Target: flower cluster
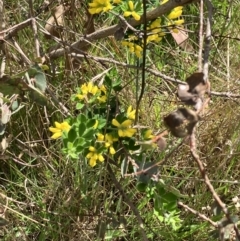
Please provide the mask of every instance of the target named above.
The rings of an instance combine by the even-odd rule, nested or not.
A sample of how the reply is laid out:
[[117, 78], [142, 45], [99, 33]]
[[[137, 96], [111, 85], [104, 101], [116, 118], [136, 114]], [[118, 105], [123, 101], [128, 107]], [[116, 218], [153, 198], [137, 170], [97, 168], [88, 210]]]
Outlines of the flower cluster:
[[88, 4], [90, 8], [88, 9], [89, 13], [93, 15], [93, 14], [97, 14], [101, 12], [106, 12], [112, 9], [112, 4], [111, 6], [110, 0], [93, 0], [93, 2]]
[[[95, 167], [98, 162], [103, 162], [106, 157], [111, 157], [116, 154], [116, 152], [124, 146], [128, 148], [129, 152], [131, 150], [141, 149], [137, 143], [137, 139], [143, 139], [144, 143], [152, 140], [152, 134], [148, 130], [144, 135], [137, 133], [137, 130], [133, 125], [135, 120], [136, 110], [130, 105], [125, 112], [121, 112], [116, 116], [115, 112], [109, 112], [106, 118], [106, 112], [103, 107], [107, 108], [111, 102], [112, 98], [116, 98], [110, 92], [112, 82], [107, 82], [106, 80], [107, 88], [103, 84], [99, 87], [91, 82], [83, 84], [78, 90], [78, 93], [74, 95], [73, 100], [84, 106], [85, 114], [81, 113], [75, 117], [69, 117], [68, 121], [65, 121], [61, 123], [55, 121], [55, 127], [50, 126], [49, 130], [54, 134], [50, 137], [53, 139], [62, 138], [63, 144], [62, 150], [69, 158], [78, 159], [81, 154], [84, 158], [85, 157], [91, 167]], [[108, 104], [106, 102], [107, 95], [109, 99]], [[96, 105], [96, 103], [101, 103], [101, 105]], [[136, 139], [136, 133], [139, 136]]]
[[143, 49], [142, 48], [140, 45], [127, 41], [122, 41], [122, 45], [128, 48], [131, 53], [135, 53], [135, 55], [139, 58], [141, 58]]
[[97, 96], [98, 101], [101, 103], [107, 102], [106, 101], [107, 98], [106, 93], [106, 87], [103, 85], [102, 85], [99, 87], [95, 85], [94, 86], [92, 82], [89, 82], [87, 85], [86, 83], [81, 86], [79, 90], [79, 93], [75, 95], [79, 100], [84, 100], [84, 99], [88, 101], [92, 96]]
[[106, 154], [113, 155], [117, 152], [116, 151], [114, 147], [114, 142], [118, 142], [120, 137], [121, 138], [125, 138], [126, 137], [131, 138], [135, 134], [137, 130], [131, 127], [135, 118], [135, 110], [132, 109], [132, 106], [129, 106], [126, 115], [129, 119], [125, 120], [121, 123], [120, 123], [115, 119], [112, 120], [112, 125], [118, 128], [109, 133], [103, 134], [99, 132], [96, 135], [96, 140], [94, 144], [88, 148], [88, 153], [86, 154], [86, 158], [89, 159], [89, 164], [92, 168], [93, 167], [97, 164], [97, 161], [103, 162]]
[[136, 11], [133, 1], [128, 1], [128, 11], [125, 11], [124, 13], [124, 17], [128, 17], [131, 16], [137, 21], [139, 21], [141, 17], [140, 16]]
[[[177, 26], [182, 26], [180, 25], [184, 24], [184, 19], [178, 18], [182, 15], [183, 7], [181, 6], [174, 8], [167, 17], [168, 19], [168, 26], [174, 25]], [[171, 30], [174, 31], [172, 32], [178, 33], [178, 29], [175, 28]]]
[[155, 19], [157, 20], [153, 21], [147, 29], [149, 32], [149, 36], [147, 38], [147, 43], [152, 42], [159, 42], [163, 39], [161, 38], [166, 34], [163, 32], [161, 32], [161, 19]]
[[[184, 19], [181, 19], [180, 16], [181, 16], [183, 11], [183, 7], [181, 6], [179, 6], [175, 8], [168, 14], [167, 19], [167, 25], [170, 26], [174, 25], [177, 26], [182, 26], [180, 25], [184, 24]], [[178, 29], [175, 28], [171, 30], [174, 31], [172, 32], [178, 33]], [[167, 0], [163, 0], [161, 4], [163, 4], [169, 1]]]

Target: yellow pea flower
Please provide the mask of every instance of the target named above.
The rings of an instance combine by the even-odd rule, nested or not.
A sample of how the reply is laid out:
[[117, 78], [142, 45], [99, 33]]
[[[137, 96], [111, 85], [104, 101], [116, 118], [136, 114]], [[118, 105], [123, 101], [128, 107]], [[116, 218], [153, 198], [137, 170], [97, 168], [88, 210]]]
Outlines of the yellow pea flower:
[[112, 121], [112, 125], [116, 126], [117, 128], [118, 126], [118, 133], [119, 137], [131, 137], [135, 134], [137, 130], [133, 128], [130, 128], [131, 123], [132, 125], [132, 120], [126, 120], [120, 124], [116, 119], [113, 119]]
[[124, 17], [134, 16], [132, 17], [137, 21], [139, 21], [141, 17], [139, 17], [141, 16], [134, 11], [134, 6], [133, 1], [128, 1], [129, 10], [131, 11], [125, 11], [124, 13]]
[[127, 118], [131, 120], [135, 120], [135, 116], [136, 110], [133, 110], [131, 105], [130, 105], [127, 110]]
[[171, 19], [175, 19], [181, 16], [182, 15], [183, 7], [181, 6], [174, 8], [167, 17], [167, 18], [173, 20]]
[[106, 12], [112, 9], [112, 5], [110, 4], [110, 0], [93, 0], [93, 2], [88, 4], [90, 8], [88, 9], [89, 13], [93, 15], [93, 14], [97, 14], [103, 11], [104, 12]]
[[102, 154], [97, 152], [96, 148], [92, 146], [90, 146], [89, 149], [90, 152], [86, 155], [86, 158], [90, 159], [89, 160], [89, 164], [92, 168], [93, 167], [96, 165], [97, 161], [97, 160], [101, 162], [105, 161], [104, 160], [104, 158]]
[[65, 121], [61, 123], [57, 122], [55, 122], [55, 127], [50, 127], [49, 130], [53, 133], [55, 133], [50, 137], [53, 139], [57, 139], [61, 137], [64, 131], [68, 132], [71, 128], [71, 126]]

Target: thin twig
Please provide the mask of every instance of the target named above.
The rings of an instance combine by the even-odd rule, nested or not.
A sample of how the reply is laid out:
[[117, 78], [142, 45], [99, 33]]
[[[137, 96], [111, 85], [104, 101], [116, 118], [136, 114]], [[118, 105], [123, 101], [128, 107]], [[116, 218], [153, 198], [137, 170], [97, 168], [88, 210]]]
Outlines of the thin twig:
[[34, 36], [35, 46], [36, 51], [36, 55], [39, 59], [40, 55], [40, 44], [38, 38], [38, 34], [37, 30], [36, 19], [34, 17], [34, 13], [32, 0], [29, 0], [30, 16], [31, 16], [32, 26]]
[[198, 63], [198, 71], [201, 72], [202, 72], [202, 59], [203, 43], [203, 0], [200, 0], [200, 17], [199, 26], [200, 24], [199, 31], [199, 46]]
[[213, 221], [203, 214], [202, 214], [199, 212], [191, 208], [185, 204], [181, 203], [183, 202], [178, 202], [178, 205], [184, 208], [189, 211], [195, 215], [208, 222], [213, 226], [216, 228], [218, 228], [218, 226], [217, 222], [213, 222]]
[[30, 18], [18, 24], [14, 25], [14, 26], [0, 32], [0, 35], [6, 33], [5, 37], [4, 35], [4, 40], [7, 40], [11, 38], [17, 34], [17, 32], [27, 27], [31, 24], [32, 19]]
[[[137, 101], [136, 107], [135, 124], [138, 122], [138, 119], [140, 104], [144, 94], [145, 89], [145, 85], [146, 61], [146, 54], [147, 48], [146, 50], [147, 40], [147, 11], [146, 0], [143, 0], [143, 13], [142, 17], [144, 22], [143, 31], [144, 31], [143, 38], [143, 46], [142, 63], [142, 76], [141, 81], [142, 79], [141, 88], [141, 89], [139, 97]], [[136, 91], [138, 91], [138, 87], [137, 85]]]
[[204, 49], [204, 55], [203, 70], [205, 84], [208, 80], [209, 82], [208, 77], [209, 57], [210, 47], [211, 34], [212, 20], [213, 10], [213, 6], [210, 0], [206, 0], [207, 10], [208, 8], [208, 14], [206, 30], [205, 44]]

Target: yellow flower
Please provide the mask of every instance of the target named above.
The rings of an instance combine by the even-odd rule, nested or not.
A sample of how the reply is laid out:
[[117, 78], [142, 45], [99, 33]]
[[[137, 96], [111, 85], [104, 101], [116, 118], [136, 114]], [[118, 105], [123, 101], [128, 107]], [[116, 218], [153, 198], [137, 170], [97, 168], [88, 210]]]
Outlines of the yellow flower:
[[131, 120], [135, 120], [135, 116], [136, 110], [133, 110], [131, 105], [130, 105], [127, 110], [127, 118]]
[[102, 84], [99, 88], [100, 90], [106, 94], [106, 87], [103, 85]]
[[153, 134], [152, 136], [152, 130], [149, 129], [145, 131], [143, 136], [144, 138], [144, 140], [152, 139], [154, 136]]
[[81, 94], [77, 94], [76, 97], [81, 100], [83, 100], [85, 96]]
[[130, 52], [135, 54], [138, 58], [141, 58], [143, 49], [142, 48], [141, 46], [134, 43], [129, 42], [125, 41], [122, 41], [122, 45], [128, 47]]
[[110, 154], [114, 155], [116, 152], [113, 146], [112, 147], [113, 143], [113, 142], [118, 141], [118, 138], [114, 138], [111, 134], [106, 134], [105, 137], [105, 147], [108, 148], [109, 148], [109, 149]]
[[175, 20], [174, 23], [176, 25], [182, 25], [184, 23], [184, 19], [178, 19], [180, 20]]
[[95, 95], [100, 91], [98, 87], [91, 82], [90, 81], [87, 85], [86, 83], [81, 86], [80, 89], [81, 93], [77, 94], [76, 95], [77, 98], [81, 100], [86, 99], [88, 94]]
[[131, 123], [132, 125], [132, 120], [126, 120], [122, 123], [121, 124], [115, 119], [112, 120], [112, 125], [116, 126], [117, 128], [118, 126], [118, 133], [119, 137], [131, 137], [135, 134], [137, 130], [133, 128], [130, 128]]
[[102, 154], [97, 152], [96, 148], [92, 146], [90, 146], [89, 149], [90, 152], [86, 155], [86, 158], [90, 159], [89, 160], [89, 164], [92, 168], [93, 167], [96, 165], [97, 160], [100, 160], [98, 161], [103, 162], [104, 160], [104, 158]]
[[107, 99], [107, 96], [106, 95], [102, 95], [104, 96], [100, 96], [96, 98], [98, 99], [100, 103], [105, 103]]
[[147, 38], [147, 43], [152, 42], [150, 41], [158, 42], [162, 40], [162, 36], [166, 35], [164, 34], [166, 33], [161, 32], [161, 19], [157, 19], [151, 23], [148, 29], [149, 31], [150, 29], [149, 36]]
[[117, 4], [121, 3], [121, 0], [113, 0], [113, 3]]
[[167, 17], [169, 19], [175, 19], [181, 16], [182, 15], [183, 7], [181, 6], [174, 8]]
[[52, 139], [56, 139], [61, 137], [64, 131], [68, 132], [70, 130], [71, 126], [65, 121], [66, 122], [58, 123], [60, 122], [55, 122], [55, 127], [50, 127], [49, 130], [53, 133], [54, 133], [51, 137]]
[[132, 17], [137, 21], [139, 21], [141, 17], [139, 17], [141, 16], [134, 11], [134, 6], [133, 1], [128, 1], [129, 10], [131, 11], [125, 11], [124, 13], [124, 17], [134, 16]]
[[104, 12], [106, 12], [112, 9], [112, 5], [110, 4], [110, 0], [93, 0], [93, 2], [88, 4], [90, 8], [88, 10], [90, 14], [97, 14], [103, 11]]
[[100, 142], [103, 142], [104, 140], [104, 135], [100, 133], [97, 133], [97, 138], [98, 136], [97, 140]]

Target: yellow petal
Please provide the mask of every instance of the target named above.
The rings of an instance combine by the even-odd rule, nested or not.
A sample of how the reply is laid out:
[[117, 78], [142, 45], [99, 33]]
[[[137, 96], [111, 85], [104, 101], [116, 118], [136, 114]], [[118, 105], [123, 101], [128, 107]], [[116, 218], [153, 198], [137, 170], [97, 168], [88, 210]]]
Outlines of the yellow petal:
[[71, 128], [71, 127], [67, 122], [63, 122], [62, 124], [61, 122], [61, 130], [69, 131]]
[[106, 141], [105, 146], [106, 148], [110, 147], [111, 143], [107, 142]]
[[117, 127], [121, 126], [120, 125], [120, 123], [115, 119], [112, 120], [112, 125], [116, 126]]
[[119, 137], [124, 137], [124, 133], [123, 130], [119, 129], [118, 132]]
[[149, 139], [153, 138], [152, 131], [153, 130], [148, 129], [150, 130], [145, 131], [144, 135], [144, 139]]
[[112, 146], [109, 148], [110, 154], [114, 155], [116, 152], [115, 150]]
[[89, 3], [88, 5], [93, 8], [97, 7], [98, 5], [99, 7], [99, 4], [95, 2], [91, 2], [93, 3]]
[[136, 110], [132, 110], [132, 106], [130, 105], [127, 110], [127, 118], [132, 119], [130, 120], [135, 120], [135, 116]]
[[93, 156], [93, 152], [89, 152], [86, 156], [87, 159], [88, 157], [88, 159], [92, 157]]
[[129, 1], [128, 4], [131, 11], [135, 10], [134, 9], [133, 1]]
[[85, 96], [81, 94], [77, 94], [76, 97], [81, 100], [84, 99]]
[[128, 137], [132, 137], [136, 132], [138, 130], [131, 128], [124, 130], [124, 136]]
[[161, 5], [169, 1], [167, 0], [163, 0], [161, 3]]
[[184, 23], [184, 19], [180, 19], [173, 22], [175, 23], [173, 24], [178, 25], [182, 25]]
[[92, 157], [89, 161], [89, 165], [92, 167], [94, 167], [96, 164], [96, 160], [93, 158]]
[[97, 140], [101, 142], [104, 141], [104, 135], [100, 133], [97, 133], [97, 138], [98, 136]]
[[134, 10], [132, 13], [132, 15], [136, 21], [139, 21], [141, 17], [139, 16], [141, 15], [137, 14]]
[[62, 132], [58, 132], [54, 133], [51, 137], [53, 139], [57, 139], [62, 136]]
[[107, 99], [106, 95], [96, 98], [98, 99], [100, 103], [105, 103]]
[[95, 147], [91, 146], [89, 147], [89, 151], [94, 152], [96, 151]]
[[128, 17], [132, 15], [132, 12], [128, 11], [125, 11], [123, 15], [124, 17]]
[[96, 129], [98, 127], [98, 123], [99, 123], [97, 119], [93, 127], [93, 129]]
[[182, 14], [182, 10], [177, 10], [179, 11], [173, 11], [166, 17], [169, 19], [175, 19], [181, 16]]
[[106, 94], [106, 87], [103, 85], [102, 85], [98, 88]]
[[60, 129], [61, 127], [61, 123], [55, 121], [54, 123], [56, 127], [56, 128]]
[[143, 57], [142, 56], [142, 53], [139, 51], [135, 51], [136, 56], [139, 58]]
[[98, 154], [98, 160], [101, 162], [105, 161], [104, 160], [104, 158], [102, 154]]
[[121, 127], [125, 127], [125, 128], [130, 126], [132, 124], [132, 120], [125, 120], [121, 125]]
[[49, 130], [54, 133], [59, 132], [61, 132], [61, 130], [57, 128], [51, 127], [49, 127]]

